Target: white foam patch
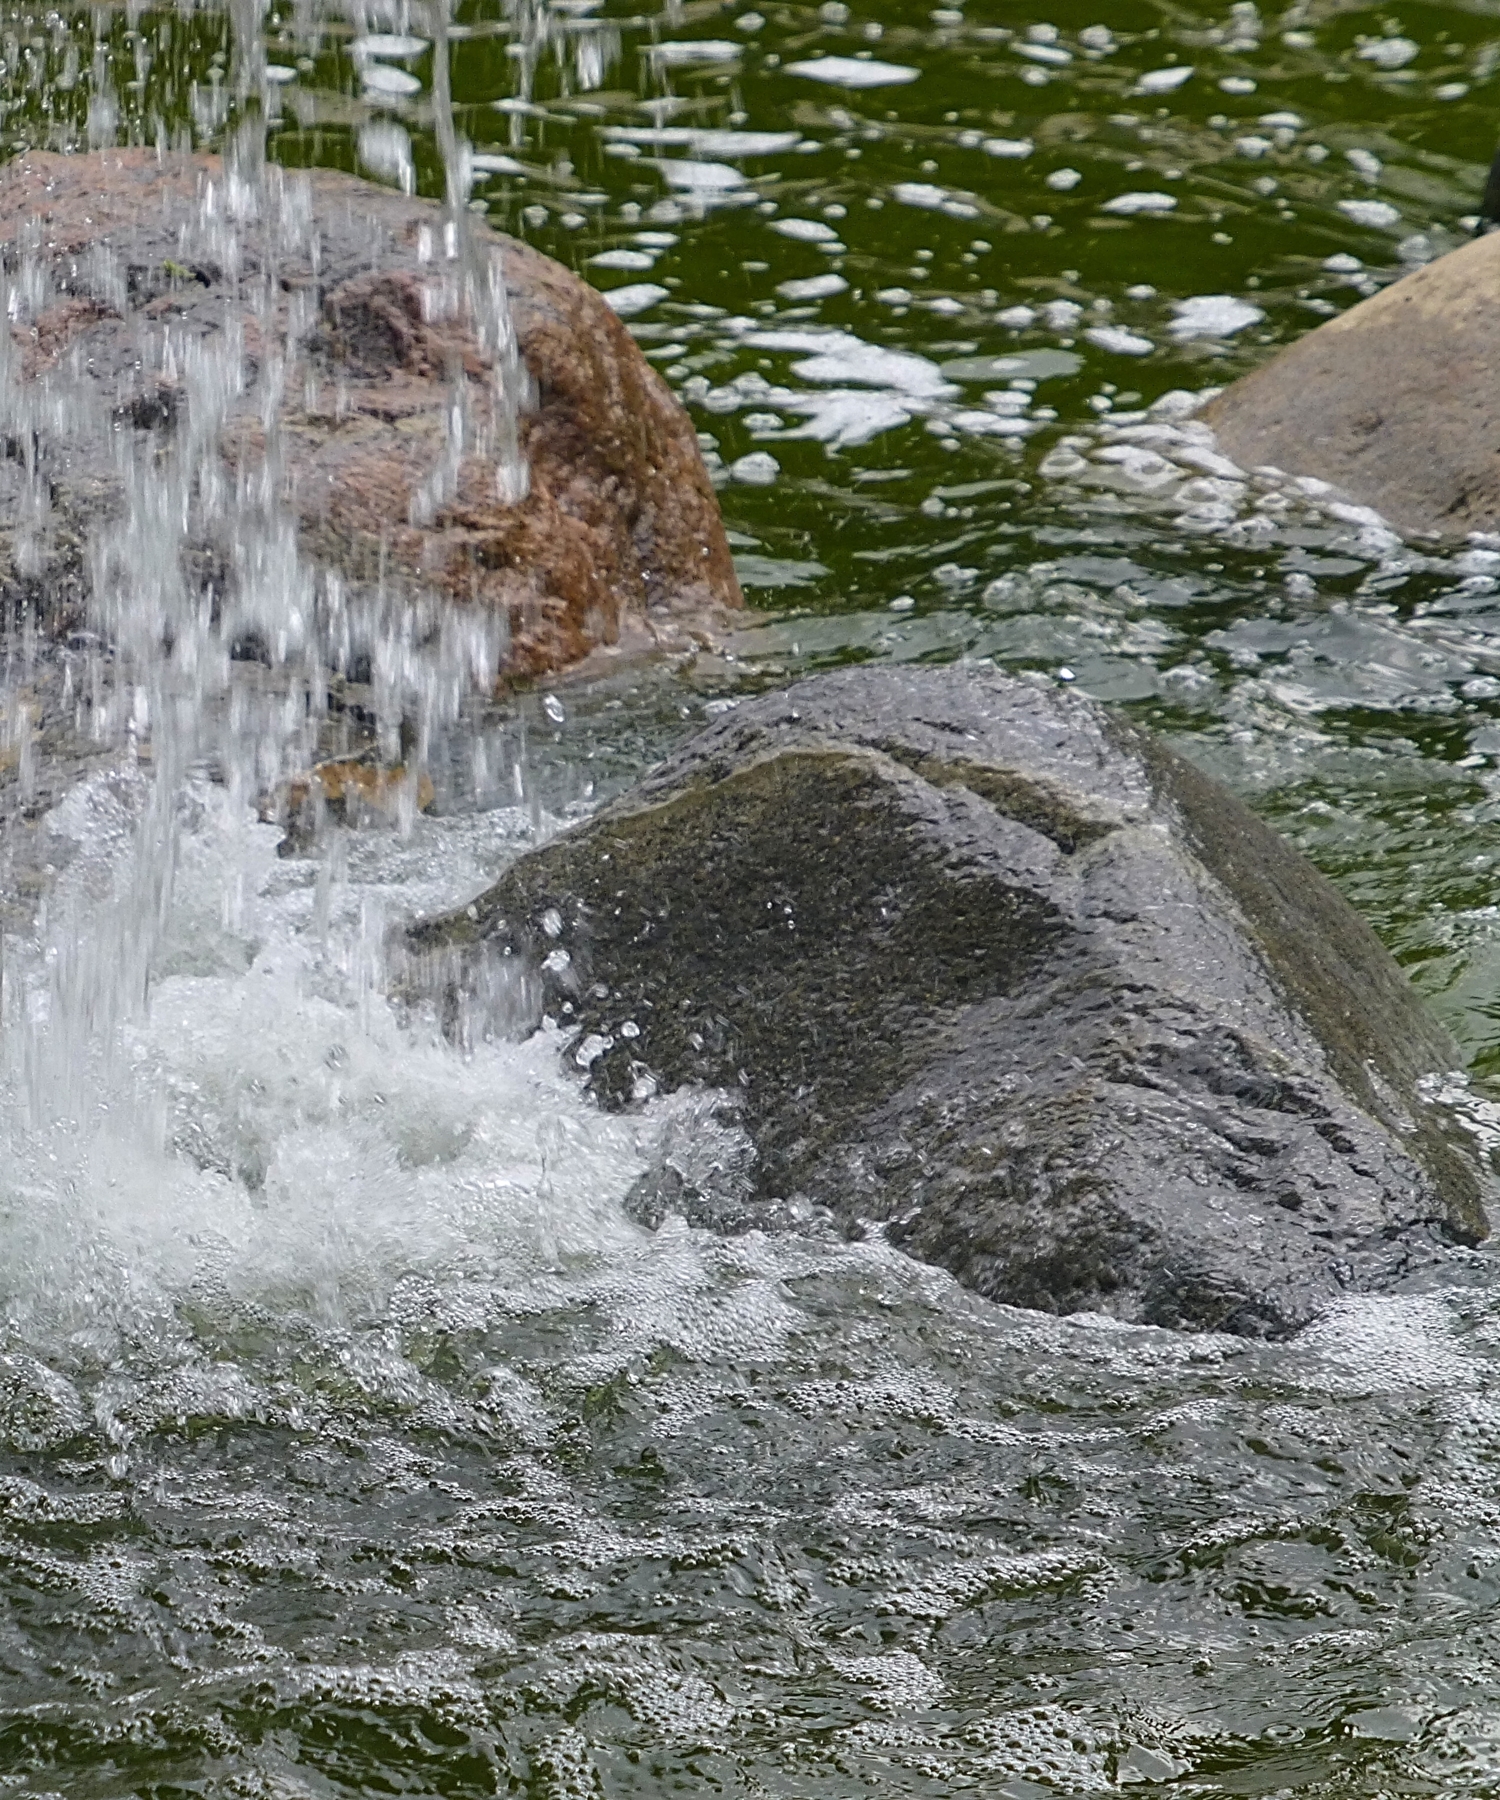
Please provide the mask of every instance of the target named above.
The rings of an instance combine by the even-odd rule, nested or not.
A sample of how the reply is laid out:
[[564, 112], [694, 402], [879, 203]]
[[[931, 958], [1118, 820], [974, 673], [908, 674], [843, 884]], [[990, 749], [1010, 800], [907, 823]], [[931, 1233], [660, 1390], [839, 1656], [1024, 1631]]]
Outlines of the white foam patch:
[[533, 172], [525, 164], [505, 154], [484, 152], [472, 154], [468, 162], [473, 171], [484, 174], [504, 174], [523, 177]]
[[1368, 61], [1383, 70], [1395, 70], [1403, 68], [1419, 55], [1421, 47], [1414, 41], [1401, 35], [1362, 39], [1356, 54], [1362, 60]]
[[804, 332], [781, 330], [747, 333], [744, 342], [760, 348], [813, 352], [805, 360], [793, 365], [793, 373], [805, 380], [830, 383], [860, 383], [918, 397], [935, 398], [956, 393], [935, 362], [911, 352], [891, 350], [870, 344], [848, 332]]
[[1159, 68], [1146, 72], [1139, 77], [1136, 86], [1136, 93], [1153, 95], [1172, 92], [1184, 85], [1196, 73], [1193, 66]]
[[847, 290], [848, 282], [837, 274], [829, 273], [809, 278], [789, 280], [778, 284], [776, 291], [783, 297], [795, 301], [813, 301], [834, 296]]
[[862, 445], [888, 430], [901, 428], [917, 415], [917, 406], [902, 397], [857, 390], [839, 389], [823, 393], [808, 393], [790, 396], [781, 404], [804, 419], [803, 425], [782, 435], [789, 437], [801, 437], [819, 441], [834, 450]]
[[1218, 294], [1193, 296], [1174, 303], [1175, 316], [1169, 328], [1174, 337], [1183, 340], [1229, 336], [1263, 319], [1265, 315], [1263, 309], [1236, 296]]
[[[424, 1018], [405, 1023], [380, 989], [379, 954], [388, 900], [426, 912], [478, 890], [519, 817], [419, 825], [417, 843], [370, 832], [363, 881], [338, 895], [275, 852], [280, 830], [236, 813], [223, 793], [208, 791], [185, 845], [149, 1017], [128, 1029], [124, 1068], [96, 1070], [72, 1116], [52, 1124], [23, 1117], [12, 1081], [0, 1090], [6, 1157], [0, 1171], [0, 1316], [38, 1351], [85, 1343], [105, 1355], [115, 1343], [172, 1333], [178, 1307], [250, 1299], [343, 1325], [381, 1315], [398, 1283], [426, 1272], [510, 1280], [588, 1257], [627, 1253], [643, 1239], [619, 1205], [683, 1103], [670, 1101], [630, 1117], [600, 1113], [562, 1059], [565, 1035], [551, 1026], [522, 1043], [482, 1043], [463, 1056]], [[127, 851], [130, 808], [98, 777], [65, 800], [55, 824], [95, 846], [94, 865]], [[4, 1066], [23, 1064], [27, 1031], [12, 1018]], [[98, 884], [87, 856], [63, 882]], [[225, 887], [239, 891], [238, 917], [226, 924]]]
[[362, 84], [367, 92], [394, 97], [409, 97], [421, 93], [422, 85], [418, 78], [403, 70], [391, 67], [383, 63], [376, 62], [366, 65], [360, 72]]
[[666, 287], [652, 283], [637, 283], [606, 291], [603, 296], [607, 304], [621, 317], [632, 317], [651, 308], [668, 295], [669, 291]]
[[1060, 46], [1050, 42], [1028, 42], [1013, 45], [1014, 53], [1028, 60], [1056, 68], [1068, 67], [1072, 60], [1071, 52]]
[[1396, 207], [1386, 202], [1369, 200], [1346, 200], [1338, 202], [1338, 208], [1355, 223], [1373, 229], [1390, 229], [1400, 222], [1401, 214]]
[[724, 129], [701, 129], [689, 127], [611, 127], [602, 127], [598, 135], [605, 140], [662, 148], [680, 147], [691, 150], [695, 155], [708, 158], [762, 157], [792, 150], [803, 140], [800, 131], [761, 132]]
[[1174, 211], [1178, 203], [1175, 196], [1157, 191], [1130, 191], [1114, 197], [1103, 203], [1101, 210], [1107, 213], [1124, 216], [1149, 215], [1161, 215]]
[[920, 70], [914, 67], [889, 63], [873, 59], [848, 58], [830, 55], [785, 65], [786, 73], [851, 89], [862, 89], [911, 83], [919, 78]]
[[839, 233], [823, 221], [794, 217], [783, 217], [770, 221], [770, 229], [780, 235], [798, 241], [821, 245], [836, 242]]
[[706, 40], [666, 41], [650, 46], [647, 52], [654, 61], [663, 65], [678, 67], [736, 61], [743, 52], [743, 46], [729, 40]]
[[390, 58], [401, 60], [414, 58], [424, 53], [428, 46], [428, 40], [410, 35], [370, 34], [354, 38], [348, 47], [351, 58]]
[[1435, 1297], [1361, 1296], [1345, 1299], [1301, 1333], [1295, 1344], [1299, 1356], [1314, 1359], [1323, 1367], [1311, 1377], [1313, 1383], [1342, 1394], [1372, 1394], [1424, 1389], [1447, 1391], [1478, 1386], [1482, 1372], [1462, 1350], [1454, 1333], [1454, 1314], [1447, 1304]]
[[903, 182], [895, 185], [892, 190], [893, 197], [903, 204], [928, 210], [939, 209], [948, 197], [948, 190], [929, 183]]
[[1098, 347], [1112, 353], [1133, 356], [1143, 356], [1151, 353], [1155, 347], [1153, 341], [1123, 327], [1114, 326], [1092, 327], [1084, 333], [1086, 340]]
[[747, 183], [743, 172], [726, 163], [721, 162], [660, 158], [653, 163], [670, 186], [700, 195], [722, 194], [743, 188]]

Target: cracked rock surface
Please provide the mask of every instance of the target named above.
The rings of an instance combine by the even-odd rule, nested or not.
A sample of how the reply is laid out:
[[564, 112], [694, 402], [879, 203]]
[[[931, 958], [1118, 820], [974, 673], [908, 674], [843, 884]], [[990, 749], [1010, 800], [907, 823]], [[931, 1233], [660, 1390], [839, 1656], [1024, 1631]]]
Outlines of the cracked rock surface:
[[824, 1219], [853, 1234], [875, 1227], [987, 1297], [1027, 1307], [1261, 1336], [1291, 1333], [1342, 1293], [1386, 1289], [1485, 1234], [1490, 1176], [1472, 1136], [1426, 1094], [1460, 1056], [1376, 938], [1321, 875], [1223, 789], [1145, 732], [1081, 696], [983, 668], [845, 670], [739, 705], [593, 819], [522, 859], [471, 906], [410, 932], [411, 982], [473, 1028], [524, 1029], [545, 1013], [577, 1029], [568, 1050], [606, 1106], [691, 1086], [717, 1091], [754, 1146], [747, 1165], [687, 1157], [645, 1179], [638, 1214], [651, 1223], [673, 1211], [732, 1230]]

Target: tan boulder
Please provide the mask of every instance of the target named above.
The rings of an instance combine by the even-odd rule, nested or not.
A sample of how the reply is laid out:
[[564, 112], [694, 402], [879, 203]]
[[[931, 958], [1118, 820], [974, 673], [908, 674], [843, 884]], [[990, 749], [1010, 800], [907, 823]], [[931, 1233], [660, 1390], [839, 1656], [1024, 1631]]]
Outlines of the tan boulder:
[[1402, 532], [1446, 536], [1500, 530], [1500, 233], [1476, 240], [1403, 278], [1316, 329], [1225, 390], [1201, 415], [1215, 428], [1223, 452], [1246, 468], [1272, 464], [1288, 473], [1330, 481], [1358, 503], [1374, 507]]
[[[223, 195], [227, 173], [217, 157], [160, 159], [150, 150], [117, 150], [76, 157], [34, 152], [0, 171], [0, 254], [31, 250], [35, 303], [13, 327], [10, 410], [34, 422], [35, 447], [0, 485], [0, 591], [33, 601], [54, 625], [79, 621], [87, 588], [85, 538], [120, 502], [108, 428], [148, 436], [173, 432], [183, 403], [183, 345], [238, 321], [246, 342], [246, 387], [230, 406], [223, 442], [231, 462], [259, 454], [268, 418], [277, 423], [283, 500], [296, 511], [303, 551], [358, 584], [391, 586], [485, 608], [509, 621], [508, 676], [563, 669], [602, 644], [679, 640], [743, 604], [717, 504], [690, 419], [601, 295], [559, 264], [471, 219], [480, 257], [500, 249], [525, 394], [518, 432], [530, 490], [514, 501], [497, 475], [505, 437], [495, 365], [454, 294], [440, 208], [332, 171], [268, 171], [269, 193], [258, 220], [215, 224], [201, 204], [211, 183]], [[70, 381], [94, 402], [61, 410], [35, 402]], [[448, 433], [456, 407], [467, 416], [464, 453], [453, 457]], [[292, 329], [278, 404], [268, 371]]]

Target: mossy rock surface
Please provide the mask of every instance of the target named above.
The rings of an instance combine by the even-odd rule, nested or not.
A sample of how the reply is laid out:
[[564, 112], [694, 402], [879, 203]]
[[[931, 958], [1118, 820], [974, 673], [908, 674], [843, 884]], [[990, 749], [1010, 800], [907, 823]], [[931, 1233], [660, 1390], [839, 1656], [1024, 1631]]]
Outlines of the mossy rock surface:
[[822, 1218], [853, 1234], [873, 1228], [992, 1299], [1053, 1311], [1099, 1310], [1128, 1320], [1274, 1336], [1296, 1329], [1344, 1292], [1386, 1289], [1484, 1236], [1487, 1177], [1471, 1137], [1426, 1092], [1461, 1059], [1375, 936], [1316, 871], [1228, 793], [1151, 736], [1080, 696], [984, 669], [841, 671], [744, 704], [709, 727], [614, 806], [518, 863], [471, 907], [412, 931], [413, 980], [441, 991], [453, 1016], [514, 1030], [547, 1013], [578, 1028], [569, 1046], [602, 1103], [619, 1108], [692, 1084], [720, 1092], [755, 1146], [749, 1172], [664, 1169], [642, 1186], [643, 1217], [678, 1210], [738, 1227]]

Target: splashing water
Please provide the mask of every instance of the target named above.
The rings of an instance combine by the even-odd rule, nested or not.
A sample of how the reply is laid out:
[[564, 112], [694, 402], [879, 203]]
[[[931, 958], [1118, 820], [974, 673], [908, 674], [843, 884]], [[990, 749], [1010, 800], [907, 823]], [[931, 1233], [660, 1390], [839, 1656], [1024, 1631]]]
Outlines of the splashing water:
[[[382, 912], [375, 892], [350, 907], [342, 844], [326, 845], [309, 919], [264, 913], [267, 826], [252, 823], [257, 803], [315, 760], [332, 684], [366, 664], [379, 752], [412, 764], [393, 785], [400, 838], [411, 839], [419, 768], [442, 755], [443, 737], [472, 698], [494, 688], [504, 626], [407, 593], [357, 593], [303, 557], [286, 492], [279, 424], [283, 392], [301, 378], [314, 287], [280, 298], [288, 272], [319, 267], [318, 227], [297, 177], [266, 167], [259, 101], [268, 89], [261, 12], [251, 5], [234, 11], [231, 83], [238, 109], [219, 177], [204, 175], [178, 226], [182, 255], [231, 271], [235, 287], [216, 330], [171, 320], [144, 332], [146, 386], [171, 397], [175, 428], [165, 444], [120, 426], [115, 396], [75, 359], [29, 381], [12, 335], [0, 339], [0, 390], [20, 443], [40, 444], [55, 430], [108, 447], [119, 506], [85, 546], [87, 613], [65, 666], [63, 706], [89, 707], [99, 767], [49, 814], [45, 829], [70, 862], [41, 905], [34, 937], [9, 955], [3, 992], [0, 1116], [9, 1147], [7, 1288], [23, 1312], [45, 1302], [86, 1331], [127, 1330], [132, 1306], [150, 1313], [233, 1267], [278, 1282], [298, 1269], [328, 1306], [376, 1238], [422, 1240], [410, 1184], [397, 1183], [385, 1227], [374, 1226], [400, 1152], [368, 1125], [372, 1063], [401, 1061], [401, 1043], [381, 995]], [[517, 416], [527, 396], [498, 253], [467, 230], [467, 147], [456, 136], [444, 76], [437, 95], [449, 204], [419, 254], [433, 269], [423, 297], [434, 316], [468, 315], [494, 376], [478, 421], [462, 368], [454, 375], [446, 446], [412, 511], [424, 523], [451, 497], [465, 456], [487, 457], [502, 496], [525, 495]], [[59, 298], [58, 277], [37, 238], [3, 279], [7, 315], [22, 331]], [[32, 454], [18, 564], [40, 567], [50, 471]], [[47, 646], [28, 636], [5, 709], [30, 744], [26, 691], [46, 674]], [[85, 283], [115, 307], [127, 304], [121, 252], [103, 244], [91, 254]], [[264, 1063], [327, 1036], [303, 1073], [269, 1078]], [[513, 1106], [547, 1059], [537, 1050], [499, 1079]], [[309, 1171], [345, 1161], [342, 1208]], [[248, 398], [259, 429], [222, 449]], [[430, 24], [444, 69], [446, 13], [437, 7]], [[305, 1140], [315, 1119], [332, 1130], [319, 1150]], [[365, 1077], [315, 1073], [354, 1061]], [[445, 1230], [462, 1235], [462, 1205]]]

